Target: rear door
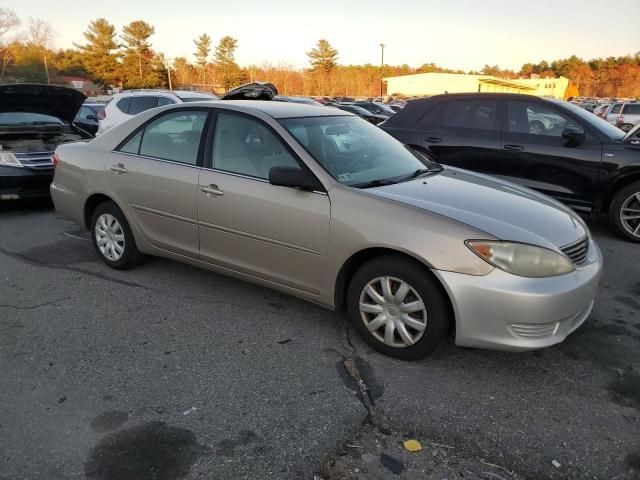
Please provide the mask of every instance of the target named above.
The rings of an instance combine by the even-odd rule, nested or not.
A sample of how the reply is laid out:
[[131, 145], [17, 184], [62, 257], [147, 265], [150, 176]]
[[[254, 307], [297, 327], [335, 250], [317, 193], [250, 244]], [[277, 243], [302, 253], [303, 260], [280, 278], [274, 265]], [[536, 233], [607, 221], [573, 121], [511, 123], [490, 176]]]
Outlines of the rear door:
[[201, 259], [223, 267], [297, 290], [314, 297], [320, 293], [324, 279], [330, 217], [330, 202], [327, 194], [271, 185], [268, 180], [270, 168], [277, 166], [305, 166], [273, 129], [257, 118], [232, 112], [219, 112], [215, 121], [211, 147], [208, 147], [197, 196], [200, 246]]
[[420, 120], [419, 124], [420, 144], [432, 152], [438, 162], [449, 165], [485, 173], [491, 173], [495, 170], [496, 154], [500, 147], [500, 134], [498, 126], [498, 101], [494, 98], [459, 99], [444, 100]]
[[[576, 209], [587, 212], [592, 209], [596, 196], [598, 173], [601, 164], [602, 150], [601, 142], [581, 124], [567, 112], [556, 108], [552, 103], [526, 98], [506, 100], [506, 115], [502, 126], [503, 149], [501, 153], [501, 170], [493, 173], [508, 180], [537, 190], [554, 197]], [[563, 130], [570, 124], [584, 128], [586, 137], [580, 146], [570, 146], [562, 136]]]
[[196, 199], [202, 154], [200, 147], [202, 133], [208, 117], [208, 109], [174, 110], [155, 118], [133, 135], [111, 155], [111, 163], [106, 166], [108, 178], [120, 204], [134, 221], [150, 244], [162, 249], [196, 258], [198, 254], [197, 207]]

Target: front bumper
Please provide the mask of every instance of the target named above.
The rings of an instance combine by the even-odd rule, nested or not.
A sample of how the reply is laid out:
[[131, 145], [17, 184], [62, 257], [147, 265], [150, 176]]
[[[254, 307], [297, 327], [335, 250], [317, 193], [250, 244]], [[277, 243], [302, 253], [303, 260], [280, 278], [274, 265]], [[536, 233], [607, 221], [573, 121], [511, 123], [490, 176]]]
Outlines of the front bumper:
[[514, 351], [522, 351], [547, 347], [561, 342], [588, 318], [593, 307], [602, 270], [602, 254], [597, 244], [591, 239], [588, 258], [585, 263], [569, 274], [544, 278], [527, 278], [515, 276], [497, 269], [484, 276], [476, 276], [443, 271], [434, 271], [448, 292], [452, 303], [456, 319], [456, 329], [455, 344], [462, 346]]
[[53, 169], [39, 170], [35, 170], [27, 168], [21, 168], [6, 166], [0, 166], [0, 201], [28, 198], [49, 197], [49, 187], [53, 178]]

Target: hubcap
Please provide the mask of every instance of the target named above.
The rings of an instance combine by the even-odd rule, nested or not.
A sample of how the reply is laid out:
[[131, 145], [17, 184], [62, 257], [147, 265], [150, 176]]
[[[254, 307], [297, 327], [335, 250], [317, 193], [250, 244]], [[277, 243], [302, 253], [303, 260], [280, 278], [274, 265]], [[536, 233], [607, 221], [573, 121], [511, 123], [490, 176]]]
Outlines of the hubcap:
[[95, 236], [97, 245], [100, 251], [108, 260], [115, 261], [119, 260], [122, 256], [125, 250], [125, 238], [123, 229], [115, 217], [109, 214], [102, 214], [98, 219], [95, 226]]
[[361, 318], [369, 332], [379, 341], [388, 346], [399, 348], [412, 346], [421, 339], [427, 328], [427, 313], [424, 303], [416, 290], [403, 280], [393, 277], [386, 276], [376, 278], [367, 284], [362, 290], [359, 301], [359, 309]]
[[640, 192], [633, 193], [623, 203], [620, 212], [620, 219], [623, 226], [628, 232], [637, 237], [640, 237]]

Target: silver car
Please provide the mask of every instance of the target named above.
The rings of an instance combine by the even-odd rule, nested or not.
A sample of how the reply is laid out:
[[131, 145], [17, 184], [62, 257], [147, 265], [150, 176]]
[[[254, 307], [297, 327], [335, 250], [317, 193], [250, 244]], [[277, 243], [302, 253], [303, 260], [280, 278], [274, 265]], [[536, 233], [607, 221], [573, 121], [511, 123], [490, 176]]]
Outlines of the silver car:
[[111, 268], [124, 269], [134, 266], [144, 254], [166, 257], [273, 288], [332, 309], [346, 308], [358, 333], [376, 350], [405, 360], [426, 356], [452, 332], [458, 345], [507, 350], [525, 350], [546, 347], [562, 341], [588, 318], [593, 307], [602, 266], [602, 256], [583, 221], [567, 208], [545, 196], [501, 180], [433, 163], [424, 154], [409, 149], [375, 126], [351, 114], [330, 108], [269, 101], [218, 101], [167, 106], [142, 113], [88, 143], [59, 146], [55, 155], [56, 170], [51, 192], [57, 210], [90, 230], [97, 255]]

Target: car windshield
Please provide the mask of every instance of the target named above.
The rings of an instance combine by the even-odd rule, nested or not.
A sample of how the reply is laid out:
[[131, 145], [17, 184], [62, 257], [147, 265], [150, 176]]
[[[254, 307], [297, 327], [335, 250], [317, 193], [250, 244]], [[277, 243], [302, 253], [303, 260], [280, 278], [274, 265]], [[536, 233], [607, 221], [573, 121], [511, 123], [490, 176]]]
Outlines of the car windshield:
[[0, 114], [0, 125], [43, 125], [47, 124], [60, 125], [64, 125], [63, 121], [56, 117], [43, 114], [27, 112], [4, 112]]
[[319, 164], [323, 167], [340, 183], [360, 188], [366, 188], [400, 182], [431, 172], [440, 171], [441, 167], [421, 154], [411, 150], [377, 127], [356, 116], [320, 116], [311, 117], [283, 119], [279, 121], [298, 141]]
[[573, 113], [589, 126], [605, 135], [612, 140], [619, 141], [623, 139], [625, 135], [625, 132], [607, 122], [607, 121], [569, 102], [562, 102], [562, 105]]

